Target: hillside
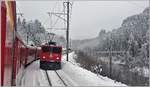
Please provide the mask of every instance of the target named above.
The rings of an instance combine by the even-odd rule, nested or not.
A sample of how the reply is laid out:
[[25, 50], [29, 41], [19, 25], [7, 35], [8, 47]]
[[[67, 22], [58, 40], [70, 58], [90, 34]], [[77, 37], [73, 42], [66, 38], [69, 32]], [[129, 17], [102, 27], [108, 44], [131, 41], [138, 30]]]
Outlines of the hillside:
[[[124, 42], [126, 41], [127, 43], [126, 39], [129, 39], [130, 34], [132, 33], [135, 38], [136, 36], [136, 41], [140, 42], [141, 38], [144, 38], [148, 30], [148, 26], [149, 14], [149, 8], [146, 8], [142, 13], [135, 15], [129, 17], [123, 20], [121, 27], [120, 27], [117, 29], [113, 29], [112, 31], [106, 32], [104, 29], [100, 31], [99, 35], [97, 37], [89, 39], [81, 40], [73, 40], [72, 43], [72, 47], [75, 49], [82, 49], [88, 47], [95, 47], [100, 49], [98, 50], [104, 50], [103, 47], [105, 47], [106, 43], [107, 43], [106, 39], [109, 39], [110, 35], [112, 35], [111, 37], [115, 40], [119, 40], [117, 44], [117, 45]], [[127, 48], [123, 46], [124, 50], [125, 49]], [[143, 41], [142, 43], [144, 43]], [[120, 43], [119, 42], [120, 40]]]
[[[99, 74], [104, 76], [108, 76], [109, 78], [117, 80], [122, 82], [128, 85], [134, 86], [141, 85], [149, 85], [149, 58], [149, 32], [150, 34], [149, 25], [149, 20], [150, 22], [149, 15], [149, 10], [150, 8], [146, 8], [144, 11], [138, 14], [128, 17], [127, 18], [123, 20], [122, 25], [118, 28], [108, 32], [104, 29], [100, 31], [98, 36], [94, 38], [86, 40], [74, 40], [72, 44], [72, 46], [76, 53], [78, 57], [79, 58], [76, 58], [77, 63], [88, 70], [92, 71]], [[112, 75], [111, 77], [110, 75], [110, 59], [111, 61]], [[100, 67], [95, 70], [93, 71], [93, 67]], [[102, 72], [98, 72], [100, 68], [103, 68]], [[113, 53], [115, 52], [121, 52], [119, 53]]]
[[[49, 41], [50, 40], [49, 37], [48, 32], [49, 34], [49, 32], [45, 30], [45, 29], [41, 24], [41, 22], [37, 20], [33, 21], [26, 21], [26, 19], [23, 19], [22, 22], [20, 18], [18, 18], [17, 25], [17, 31], [21, 37], [24, 41], [24, 42], [29, 44], [30, 45], [32, 44], [38, 46]], [[53, 41], [56, 41], [58, 45], [60, 45], [64, 47], [65, 47], [65, 38], [62, 36], [60, 36], [56, 34], [54, 37]]]

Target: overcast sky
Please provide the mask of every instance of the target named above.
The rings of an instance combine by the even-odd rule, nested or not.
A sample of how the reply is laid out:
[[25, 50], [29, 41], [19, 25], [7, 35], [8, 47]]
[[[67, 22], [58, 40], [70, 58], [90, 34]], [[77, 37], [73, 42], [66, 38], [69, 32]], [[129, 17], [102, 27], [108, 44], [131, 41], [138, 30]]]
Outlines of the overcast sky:
[[[91, 38], [96, 37], [101, 29], [106, 29], [107, 31], [120, 27], [123, 20], [124, 19], [129, 16], [131, 16], [142, 12], [144, 9], [145, 8], [149, 6], [149, 2], [148, 0], [146, 1], [74, 1], [73, 3], [71, 19], [70, 26], [70, 35], [71, 39], [80, 39]], [[50, 25], [51, 23], [54, 24], [56, 20], [56, 17], [53, 16], [53, 21], [50, 22], [50, 18], [47, 13], [48, 12], [62, 12], [63, 8], [63, 5], [61, 1], [18, 1], [17, 4], [17, 12], [25, 13], [24, 14], [24, 18], [28, 19], [26, 20], [28, 21], [37, 19], [41, 21], [43, 26], [47, 29]], [[64, 27], [63, 24], [64, 24], [62, 20], [60, 18], [55, 26], [56, 27], [61, 28], [59, 27]], [[65, 31], [60, 30], [54, 31], [55, 30], [51, 31], [54, 32], [57, 34], [65, 36]]]

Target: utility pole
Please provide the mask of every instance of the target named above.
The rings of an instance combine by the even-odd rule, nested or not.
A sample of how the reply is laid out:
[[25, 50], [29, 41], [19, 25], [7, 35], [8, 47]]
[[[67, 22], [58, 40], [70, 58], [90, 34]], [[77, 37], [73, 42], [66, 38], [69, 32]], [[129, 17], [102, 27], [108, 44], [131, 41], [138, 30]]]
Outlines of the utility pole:
[[28, 25], [27, 34], [27, 45], [29, 41], [29, 36], [30, 28], [30, 24]]
[[112, 76], [112, 44], [111, 46], [112, 42], [112, 39], [110, 34], [110, 39], [109, 43], [110, 41], [109, 46], [109, 55], [110, 59], [109, 63], [109, 67], [110, 71], [109, 69], [110, 79]]
[[71, 43], [71, 39], [70, 37], [70, 41], [69, 45], [70, 43], [69, 50], [71, 50], [71, 45], [72, 47]]
[[[67, 22], [67, 29], [65, 28], [56, 28], [52, 27], [48, 29], [62, 30], [66, 30], [66, 56], [67, 54], [66, 58], [67, 56], [66, 61], [68, 61], [68, 59], [69, 55], [68, 57], [69, 51], [69, 15], [70, 17], [69, 13], [70, 5], [69, 7], [70, 3], [69, 0], [67, 2], [63, 2], [66, 3], [67, 7], [67, 13], [60, 13], [56, 12], [58, 13], [54, 12], [48, 12], [49, 16], [52, 15], [53, 15], [59, 18], [65, 22]], [[67, 17], [67, 19], [62, 17], [61, 15], [66, 15]]]
[[110, 67], [110, 79], [112, 75], [111, 76], [112, 72], [112, 58], [111, 47], [110, 50], [110, 54], [109, 52], [110, 59], [109, 63]]
[[66, 58], [68, 62], [68, 56], [69, 58], [68, 54], [69, 50], [68, 52], [69, 46], [69, 0], [67, 3], [67, 25], [66, 36], [67, 42], [66, 46], [67, 50], [67, 58]]

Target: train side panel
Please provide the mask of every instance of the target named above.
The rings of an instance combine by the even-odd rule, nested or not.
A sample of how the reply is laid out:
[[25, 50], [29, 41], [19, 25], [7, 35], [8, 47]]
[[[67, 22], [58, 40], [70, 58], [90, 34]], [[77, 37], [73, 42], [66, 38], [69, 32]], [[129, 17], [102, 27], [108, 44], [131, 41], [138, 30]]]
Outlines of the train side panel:
[[1, 76], [3, 77], [1, 78], [2, 84], [0, 85], [6, 85], [10, 86], [11, 84], [11, 80], [12, 72], [11, 74], [12, 66], [12, 60], [11, 62], [12, 55], [11, 57], [12, 53], [11, 51], [12, 49], [12, 39], [13, 35], [12, 37], [12, 32], [9, 30], [10, 26], [9, 27], [6, 21], [7, 18], [6, 13], [6, 7], [5, 2], [0, 3], [2, 4], [1, 11], [2, 9], [2, 16], [1, 14], [2, 23], [1, 21], [2, 29], [1, 27], [2, 32], [1, 30], [2, 34], [1, 32], [2, 36], [2, 46], [1, 44], [2, 48], [1, 46], [2, 50], [2, 61], [1, 61], [2, 63], [1, 68], [2, 66], [1, 70], [2, 68], [1, 73], [2, 71], [1, 75], [2, 74]]
[[32, 62], [37, 59], [37, 48], [35, 47], [28, 46], [27, 49], [27, 56], [28, 54], [26, 61], [27, 59], [26, 64], [28, 64]]
[[[5, 43], [6, 33], [5, 34], [6, 30], [6, 6], [4, 2], [1, 2], [1, 12], [4, 12], [2, 13], [1, 14], [1, 33], [2, 31], [1, 36], [1, 42], [2, 40], [1, 44], [1, 80], [0, 84], [3, 85], [4, 81], [4, 71], [5, 57], [4, 59], [5, 55]], [[4, 50], [2, 51], [3, 48]]]
[[[0, 31], [1, 35], [1, 78], [0, 85], [3, 86], [11, 86], [12, 84], [15, 85], [15, 84], [16, 77], [18, 73], [20, 68], [22, 67], [20, 66], [24, 66], [29, 63], [36, 59], [38, 55], [36, 54], [40, 52], [40, 49], [37, 50], [37, 48], [31, 47], [29, 47], [25, 44], [24, 43], [17, 34], [17, 33], [14, 28], [14, 30], [13, 30], [11, 26], [9, 21], [11, 20], [9, 19], [8, 19], [6, 4], [5, 5], [5, 1], [1, 1], [1, 33]], [[14, 45], [15, 45], [13, 48], [13, 32], [14, 32], [16, 33], [16, 37], [14, 39], [15, 44]], [[12, 3], [15, 9], [15, 1], [12, 2], [14, 3]], [[10, 83], [13, 81], [14, 83]], [[14, 56], [14, 57], [12, 56], [13, 54]], [[8, 20], [7, 22], [7, 18]], [[14, 22], [16, 22], [15, 20]], [[12, 50], [13, 49], [15, 50]]]

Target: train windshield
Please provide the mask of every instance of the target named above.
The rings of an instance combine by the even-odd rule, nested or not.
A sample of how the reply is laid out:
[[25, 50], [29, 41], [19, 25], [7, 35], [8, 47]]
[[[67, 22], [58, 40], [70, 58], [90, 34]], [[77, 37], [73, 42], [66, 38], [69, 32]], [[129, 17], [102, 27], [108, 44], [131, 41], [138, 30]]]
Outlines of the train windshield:
[[42, 51], [45, 52], [57, 53], [61, 53], [61, 48], [59, 47], [48, 47], [44, 46], [46, 47], [42, 47]]
[[43, 46], [42, 49], [43, 52], [49, 52], [50, 51], [49, 47]]
[[59, 47], [53, 47], [52, 49], [53, 53], [61, 53], [61, 48]]

